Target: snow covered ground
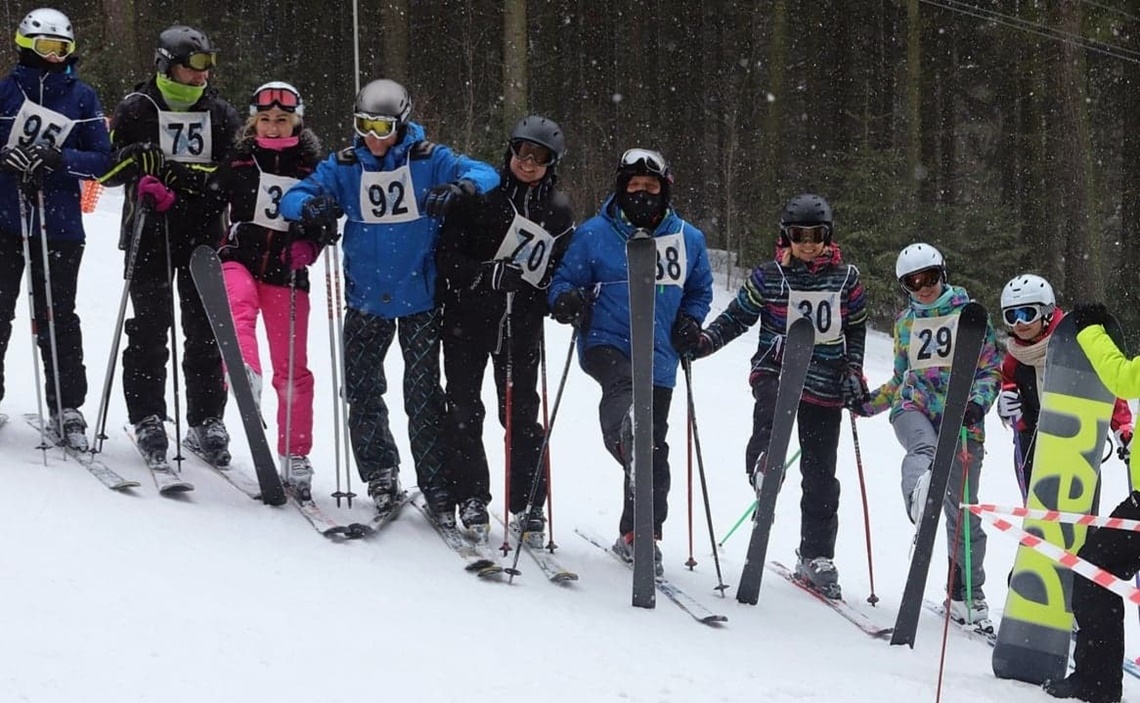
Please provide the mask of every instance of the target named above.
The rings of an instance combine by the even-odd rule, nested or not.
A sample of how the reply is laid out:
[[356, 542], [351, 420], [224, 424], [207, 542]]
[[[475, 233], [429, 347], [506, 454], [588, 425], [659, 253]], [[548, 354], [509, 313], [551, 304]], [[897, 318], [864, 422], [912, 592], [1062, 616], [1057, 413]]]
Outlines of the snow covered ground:
[[[914, 650], [871, 639], [788, 583], [767, 572], [757, 607], [715, 596], [716, 574], [694, 474], [694, 571], [688, 571], [684, 383], [675, 394], [671, 419], [673, 486], [663, 548], [668, 576], [730, 620], [718, 629], [697, 624], [662, 596], [655, 611], [630, 607], [630, 572], [573, 533], [578, 526], [613, 539], [620, 510], [621, 472], [601, 447], [596, 417], [598, 387], [573, 364], [552, 442], [554, 526], [562, 560], [582, 575], [574, 586], [550, 585], [524, 554], [515, 584], [480, 582], [448, 551], [413, 509], [372, 540], [338, 544], [323, 539], [291, 508], [268, 508], [250, 500], [192, 459], [184, 467], [196, 490], [180, 498], [160, 497], [121, 428], [127, 418], [118, 383], [113, 392], [104, 460], [143, 486], [125, 496], [106, 489], [76, 464], [37, 450], [38, 436], [19, 416], [36, 410], [26, 309], [22, 300], [7, 361], [8, 394], [1, 409], [13, 418], [0, 433], [0, 599], [0, 702], [73, 703], [80, 701], [343, 701], [392, 700], [457, 701], [915, 701], [936, 699], [942, 622], [924, 611]], [[844, 425], [839, 471], [843, 486], [837, 561], [846, 597], [885, 625], [892, 625], [904, 583], [912, 534], [898, 486], [900, 451], [885, 415], [859, 423], [874, 546], [876, 609], [864, 603], [870, 591], [861, 507], [849, 425]], [[696, 402], [718, 540], [753, 498], [741, 469], [752, 409], [746, 378], [755, 338], [751, 334], [694, 367]], [[109, 190], [91, 217], [79, 298], [91, 388], [85, 413], [94, 419], [121, 286], [121, 254], [116, 248], [121, 194]], [[323, 269], [314, 270], [311, 358], [318, 381], [315, 492], [328, 512], [344, 521], [366, 519], [371, 505], [365, 497], [350, 511], [335, 509], [330, 385]], [[1014, 703], [1050, 700], [1037, 687], [993, 678], [989, 648], [951, 630], [942, 700]], [[1017, 504], [1010, 435], [991, 413], [981, 495], [984, 502]], [[798, 540], [799, 488], [795, 469], [780, 498], [769, 556], [791, 565]], [[1015, 544], [991, 530], [986, 590], [992, 609], [1001, 609]], [[569, 342], [569, 329], [549, 322], [547, 333], [551, 401]], [[867, 371], [872, 384], [885, 380], [890, 368], [890, 339], [875, 332], [869, 337]], [[725, 583], [736, 585], [748, 540], [746, 525], [721, 550]], [[398, 381], [390, 393], [394, 430], [405, 452], [405, 476], [412, 476]], [[938, 599], [946, 548], [940, 535], [926, 595]], [[1106, 468], [1109, 504], [1122, 494], [1126, 481], [1115, 459]], [[502, 430], [489, 421], [486, 436], [493, 467], [502, 465]], [[235, 454], [250, 467], [235, 407], [229, 416]], [[494, 510], [501, 512], [501, 467], [493, 478]], [[399, 354], [388, 358], [390, 379], [401, 377]], [[721, 285], [714, 315], [733, 295]], [[1129, 617], [1129, 634], [1135, 655], [1137, 619]], [[1125, 693], [1140, 697], [1138, 682], [1128, 679]], [[267, 417], [276, 400], [266, 392]]]

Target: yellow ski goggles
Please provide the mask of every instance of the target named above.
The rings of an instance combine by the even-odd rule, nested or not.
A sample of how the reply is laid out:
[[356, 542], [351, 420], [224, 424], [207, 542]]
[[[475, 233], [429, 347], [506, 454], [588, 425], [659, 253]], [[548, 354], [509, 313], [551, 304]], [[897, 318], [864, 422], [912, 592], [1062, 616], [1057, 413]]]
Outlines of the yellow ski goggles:
[[41, 57], [45, 58], [52, 56], [62, 59], [74, 52], [75, 42], [65, 38], [46, 36], [37, 36], [29, 37], [16, 33], [16, 43], [19, 47], [29, 49]]
[[209, 70], [217, 65], [217, 54], [213, 52], [196, 52], [183, 57], [176, 58], [176, 62], [196, 71], [204, 71]]
[[366, 113], [354, 113], [354, 129], [359, 136], [365, 137], [371, 134], [380, 139], [385, 139], [395, 132], [398, 126], [398, 119], [394, 117], [370, 115]]

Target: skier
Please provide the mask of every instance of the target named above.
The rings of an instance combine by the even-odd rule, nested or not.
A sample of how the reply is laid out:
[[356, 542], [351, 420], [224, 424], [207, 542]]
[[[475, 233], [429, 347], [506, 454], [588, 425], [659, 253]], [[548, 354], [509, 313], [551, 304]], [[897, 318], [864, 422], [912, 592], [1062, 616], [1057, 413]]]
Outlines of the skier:
[[[1018, 472], [1018, 482], [1024, 502], [1030, 485], [1038, 420], [1041, 405], [1039, 390], [1042, 384], [1047, 346], [1054, 330], [1064, 316], [1064, 312], [1057, 307], [1053, 288], [1045, 278], [1031, 274], [1022, 274], [1011, 279], [1002, 290], [1001, 298], [1002, 316], [1010, 335], [1002, 365], [1002, 389], [997, 402], [999, 415], [1004, 423], [1013, 427], [1015, 434], [1015, 466]], [[1118, 398], [1110, 424], [1116, 440], [1118, 454], [1123, 461], [1128, 462], [1133, 431], [1131, 409], [1126, 401]]]
[[[623, 154], [617, 167], [613, 194], [604, 201], [598, 214], [579, 226], [562, 261], [556, 269], [548, 294], [554, 320], [574, 325], [579, 330], [578, 345], [581, 366], [602, 388], [599, 417], [605, 448], [625, 469], [623, 509], [613, 550], [628, 563], [633, 561], [632, 423], [632, 381], [629, 298], [626, 241], [638, 227], [652, 231], [663, 266], [658, 266], [655, 296], [653, 392], [653, 492], [655, 540], [660, 540], [667, 515], [670, 478], [668, 461], [667, 422], [679, 358], [696, 352], [702, 323], [709, 310], [712, 297], [712, 276], [703, 233], [680, 217], [671, 207], [672, 172], [660, 152], [634, 147]], [[660, 548], [654, 545], [657, 575], [663, 574]]]
[[[1114, 703], [1121, 700], [1123, 674], [1120, 663], [1124, 658], [1124, 603], [1120, 596], [1086, 578], [1074, 576], [1071, 604], [1077, 626], [1076, 641], [1073, 653], [1074, 671], [1064, 679], [1043, 682], [1044, 691], [1057, 698], [1073, 698], [1092, 703]], [[1109, 391], [1122, 398], [1140, 398], [1140, 358], [1127, 359], [1104, 329], [1109, 317], [1105, 304], [1093, 303], [1077, 305], [1072, 312], [1078, 333], [1077, 340], [1099, 378]], [[1135, 532], [1108, 528], [1091, 529], [1077, 555], [1125, 581], [1131, 580], [1140, 569], [1140, 540]], [[1111, 513], [1111, 517], [1126, 520], [1140, 520], [1140, 491], [1135, 488]]]
[[[539, 464], [544, 432], [538, 421], [540, 402], [537, 388], [544, 319], [549, 310], [545, 294], [552, 272], [570, 243], [575, 220], [569, 198], [556, 188], [555, 170], [565, 150], [564, 133], [554, 121], [536, 115], [522, 118], [511, 131], [498, 186], [483, 197], [462, 202], [444, 222], [436, 258], [443, 284], [443, 361], [446, 381], [448, 453], [445, 468], [462, 522], [480, 543], [488, 539], [490, 480], [483, 440], [484, 405], [481, 399], [484, 372], [490, 355], [498, 396], [498, 416], [504, 427], [510, 410], [509, 482], [507, 499], [514, 525], [532, 547], [543, 548], [545, 521], [541, 503], [546, 498], [546, 477]], [[525, 511], [537, 470], [538, 487], [529, 520]]]
[[332, 243], [337, 229], [291, 225], [281, 216], [278, 204], [284, 192], [299, 180], [311, 174], [323, 156], [319, 138], [303, 124], [304, 104], [298, 89], [287, 83], [275, 80], [258, 87], [250, 97], [249, 117], [233, 152], [220, 165], [206, 188], [213, 207], [222, 212], [228, 204], [231, 227], [219, 255], [246, 371], [259, 401], [262, 384], [262, 371], [256, 331], [259, 312], [264, 320], [278, 401], [277, 416], [277, 449], [281, 457], [283, 479], [299, 500], [311, 500], [312, 465], [308, 457], [312, 444], [314, 378], [307, 364], [308, 319], [310, 311], [308, 265], [314, 262], [321, 246]]
[[797, 415], [802, 473], [801, 534], [796, 571], [798, 577], [829, 598], [842, 598], [833, 558], [838, 525], [839, 483], [835, 476], [843, 406], [851, 397], [844, 390], [854, 383], [855, 396], [861, 398], [867, 387], [862, 372], [866, 332], [864, 291], [855, 266], [844, 263], [839, 246], [835, 242], [831, 207], [822, 196], [803, 193], [790, 199], [783, 208], [775, 259], [757, 265], [730, 305], [701, 334], [698, 358], [713, 353], [760, 321], [759, 341], [749, 377], [755, 402], [752, 433], [745, 452], [745, 472], [757, 491], [767, 466], [764, 455], [770, 440], [782, 362], [784, 337], [793, 315], [805, 314], [815, 326], [815, 345]]
[[233, 144], [242, 124], [238, 113], [207, 83], [218, 52], [207, 36], [193, 27], [174, 25], [160, 33], [155, 54], [156, 75], [139, 85], [118, 104], [111, 122], [112, 144], [117, 149], [116, 164], [104, 178], [106, 185], [126, 185], [120, 248], [129, 250], [138, 216], [144, 218], [129, 291], [135, 317], [125, 323], [128, 344], [123, 354], [123, 387], [130, 421], [134, 426], [138, 448], [153, 468], [165, 466], [168, 444], [165, 428], [168, 334], [173, 322], [173, 284], [177, 284], [184, 341], [183, 363], [189, 430], [184, 440], [218, 466], [229, 465], [229, 436], [223, 423], [226, 396], [221, 359], [212, 329], [189, 271], [189, 255], [198, 244], [216, 245], [224, 238], [224, 220], [206, 207], [205, 187], [208, 177]]
[[[80, 320], [75, 311], [77, 280], [85, 245], [80, 205], [80, 179], [91, 179], [105, 171], [109, 163], [110, 143], [98, 94], [76, 76], [76, 44], [70, 19], [56, 9], [42, 8], [30, 12], [17, 27], [18, 64], [0, 82], [0, 160], [0, 401], [4, 395], [3, 359], [6, 355], [25, 265], [22, 239], [28, 237], [35, 314], [33, 325], [43, 361], [46, 399], [50, 410], [50, 426], [62, 443], [81, 451], [87, 450], [86, 423], [79, 409], [84, 403], [87, 390]], [[45, 214], [52, 308], [47, 310], [40, 216]], [[55, 348], [51, 345], [50, 328], [54, 324]], [[59, 378], [53, 372], [58, 364]]]
[[[896, 435], [906, 452], [901, 468], [901, 489], [911, 522], [918, 523], [925, 504], [950, 375], [958, 313], [971, 301], [966, 289], [948, 284], [943, 254], [927, 243], [914, 243], [901, 250], [896, 262], [896, 276], [909, 297], [909, 305], [898, 313], [894, 326], [894, 373], [890, 379], [867, 397], [865, 402], [852, 404], [860, 414], [868, 416], [890, 409], [890, 419]], [[985, 341], [980, 355], [962, 425], [967, 431], [965, 468], [961, 452], [956, 451], [943, 504], [949, 555], [958, 553], [954, 540], [960, 512], [963, 469], [968, 468], [968, 492], [964, 502], [977, 503], [978, 486], [984, 449], [984, 417], [999, 392], [1000, 366], [993, 327], [988, 321]], [[954, 563], [953, 580], [949, 596], [949, 613], [957, 622], [969, 622], [988, 630], [993, 628], [983, 591], [986, 538], [978, 516], [968, 513], [968, 535], [972, 557], [970, 574], [963, 575], [961, 565]], [[972, 587], [972, 601], [966, 603], [967, 577]]]
[[386, 513], [399, 503], [399, 452], [389, 427], [384, 359], [397, 331], [404, 360], [404, 400], [410, 441], [419, 487], [436, 521], [449, 527], [455, 525], [455, 506], [442, 479], [444, 452], [442, 426], [445, 403], [439, 373], [441, 314], [435, 299], [436, 272], [434, 253], [441, 219], [464, 197], [488, 191], [500, 182], [495, 168], [427, 140], [422, 126], [410, 120], [412, 102], [405, 88], [394, 81], [380, 78], [365, 85], [356, 96], [354, 118], [356, 137], [352, 146], [330, 155], [314, 173], [286, 192], [280, 207], [285, 218], [309, 225], [333, 222], [342, 211], [348, 217], [343, 240], [348, 309], [344, 324], [345, 375], [351, 439], [358, 468], [379, 513]]

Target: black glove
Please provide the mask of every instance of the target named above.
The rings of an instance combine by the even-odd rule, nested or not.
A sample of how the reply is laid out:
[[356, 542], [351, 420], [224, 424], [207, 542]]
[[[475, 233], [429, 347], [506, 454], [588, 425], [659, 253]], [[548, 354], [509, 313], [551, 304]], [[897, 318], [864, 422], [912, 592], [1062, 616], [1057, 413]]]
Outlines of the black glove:
[[302, 207], [302, 222], [307, 228], [311, 225], [324, 226], [331, 225], [335, 229], [336, 221], [343, 215], [343, 211], [336, 199], [330, 195], [318, 195], [306, 201]]
[[10, 148], [3, 150], [2, 164], [5, 169], [15, 174], [21, 175], [25, 178], [33, 178], [44, 164], [43, 156], [33, 146], [18, 146]]
[[1106, 305], [1098, 302], [1077, 305], [1070, 314], [1073, 318], [1077, 331], [1079, 332], [1089, 326], [1094, 325], [1104, 325], [1108, 319], [1108, 313]]
[[435, 186], [429, 190], [425, 202], [425, 213], [432, 217], [445, 217], [452, 207], [463, 197], [475, 195], [477, 190], [473, 182], [465, 179], [452, 183]]
[[289, 232], [290, 242], [297, 240], [304, 240], [312, 242], [321, 247], [334, 245], [340, 240], [340, 233], [335, 219], [331, 221], [311, 223], [291, 222]]
[[676, 319], [671, 330], [671, 341], [674, 348], [681, 357], [692, 357], [699, 349], [701, 338], [701, 325], [689, 315], [679, 314]]
[[137, 176], [150, 175], [161, 178], [162, 167], [165, 162], [165, 155], [159, 146], [153, 143], [145, 142], [140, 142], [127, 145], [118, 152], [117, 163], [132, 161]]
[[590, 310], [584, 295], [579, 289], [573, 289], [558, 296], [553, 304], [552, 316], [556, 321], [565, 324], [570, 324], [583, 331], [588, 327]]
[[525, 289], [526, 282], [522, 277], [523, 269], [508, 258], [483, 263], [479, 278], [490, 291], [515, 292]]
[[181, 162], [166, 161], [160, 169], [160, 179], [167, 188], [180, 195], [193, 196], [200, 195], [205, 192], [206, 180], [206, 175], [204, 171], [197, 170]]
[[974, 402], [971, 402], [967, 404], [963, 419], [962, 426], [967, 428], [976, 426], [981, 423], [985, 415], [985, 409], [980, 405]]
[[869, 391], [866, 379], [860, 367], [851, 365], [847, 369], [841, 381], [841, 388], [845, 407], [858, 415], [861, 412], [868, 399]]

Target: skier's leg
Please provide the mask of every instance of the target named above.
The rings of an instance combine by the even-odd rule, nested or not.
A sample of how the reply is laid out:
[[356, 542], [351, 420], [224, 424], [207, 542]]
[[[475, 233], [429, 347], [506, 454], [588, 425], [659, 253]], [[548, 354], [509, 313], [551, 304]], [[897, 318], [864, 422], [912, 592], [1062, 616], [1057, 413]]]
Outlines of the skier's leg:
[[[545, 502], [547, 492], [546, 475], [539, 463], [544, 430], [538, 420], [540, 405], [538, 390], [539, 351], [540, 337], [522, 328], [517, 319], [513, 329], [512, 348], [512, 418], [510, 495], [509, 510], [517, 514], [525, 509], [536, 470], [538, 474], [538, 483], [534, 504], [540, 506]], [[505, 386], [506, 382], [505, 353], [493, 356], [496, 386], [499, 390], [499, 421], [505, 428]]]
[[[182, 367], [186, 392], [187, 422], [190, 427], [198, 427], [209, 420], [221, 421], [224, 416], [227, 399], [222, 360], [219, 348], [202, 300], [192, 279], [188, 266], [179, 266], [175, 272], [179, 296], [183, 345]], [[232, 372], [243, 373], [244, 368]]]
[[4, 378], [5, 358], [10, 339], [17, 306], [22, 288], [24, 263], [20, 238], [6, 234], [0, 234], [0, 400], [3, 400], [5, 391]]
[[[965, 585], [962, 573], [965, 565], [964, 546], [954, 544], [962, 498], [962, 460], [959, 446], [954, 459], [943, 505], [949, 554], [954, 554], [957, 548], [958, 562], [956, 584], [960, 584], [961, 591], [950, 594], [953, 600], [965, 600]], [[970, 559], [973, 598], [984, 599], [983, 587], [985, 580], [984, 562], [986, 551], [987, 539], [980, 516], [967, 512], [968, 521], [966, 527], [971, 550]], [[967, 442], [968, 459], [968, 492], [964, 502], [976, 505], [978, 497], [978, 485], [984, 453], [984, 445], [970, 438]]]
[[802, 451], [800, 461], [802, 480], [800, 557], [808, 560], [823, 556], [833, 560], [838, 523], [840, 484], [836, 476], [836, 462], [842, 417], [842, 407], [826, 407], [801, 401], [798, 414], [799, 441]]
[[448, 334], [443, 339], [443, 362], [446, 379], [446, 410], [444, 426], [447, 438], [444, 468], [439, 484], [447, 487], [453, 501], [460, 503], [470, 498], [476, 498], [487, 503], [491, 500], [489, 470], [483, 440], [485, 409], [481, 395], [488, 355], [476, 339], [469, 336]]
[[927, 416], [918, 410], [903, 410], [890, 420], [896, 436], [906, 453], [901, 465], [901, 489], [905, 507], [909, 510], [911, 497], [919, 480], [931, 467], [937, 442], [937, 431]]
[[616, 348], [605, 346], [597, 346], [586, 351], [583, 361], [583, 369], [601, 385], [602, 395], [599, 405], [599, 417], [604, 445], [609, 452], [623, 467], [625, 474], [623, 485], [623, 509], [619, 522], [619, 530], [623, 535], [633, 532], [633, 514], [634, 502], [630, 479], [630, 467], [628, 463], [632, 457], [625, 458], [626, 448], [622, 444], [631, 441], [632, 437], [623, 438], [623, 427], [629, 428], [631, 424], [629, 417], [632, 401], [632, 376], [630, 360]]
[[423, 489], [436, 487], [436, 482], [445, 480], [443, 469], [445, 448], [442, 431], [445, 407], [444, 393], [440, 381], [440, 341], [442, 326], [442, 314], [439, 308], [400, 318], [398, 322], [398, 335], [405, 366], [403, 381], [405, 411], [407, 415], [410, 446], [414, 461], [418, 485]]
[[668, 516], [668, 496], [671, 485], [671, 475], [668, 461], [669, 453], [669, 446], [667, 442], [668, 419], [672, 396], [672, 388], [653, 386], [653, 486], [654, 522], [654, 532], [657, 539], [662, 537], [663, 525]]
[[389, 426], [388, 409], [383, 397], [388, 387], [383, 363], [396, 331], [397, 322], [350, 308], [346, 311], [344, 327], [345, 390], [349, 408], [348, 421], [354, 455], [361, 479], [367, 482], [379, 477], [385, 472], [397, 470], [400, 460], [399, 453]]
[[286, 426], [292, 433], [288, 440], [288, 453], [295, 456], [308, 456], [312, 447], [314, 388], [314, 377], [307, 363], [307, 336], [310, 311], [310, 300], [308, 292], [298, 289], [295, 293], [295, 321], [293, 327], [292, 417], [290, 422], [288, 416], [290, 338], [290, 288], [262, 283], [258, 285], [273, 372], [272, 382], [278, 399], [277, 416], [278, 439], [276, 451], [283, 456], [286, 452]]
[[260, 376], [262, 373], [256, 332], [258, 315], [264, 301], [260, 299], [258, 282], [245, 266], [235, 261], [227, 261], [222, 264], [223, 275], [242, 358], [247, 366]]
[[123, 390], [130, 422], [137, 425], [143, 419], [152, 416], [166, 418], [166, 400], [167, 362], [169, 358], [170, 296], [172, 292], [165, 280], [137, 279], [131, 281], [129, 292], [134, 316], [123, 324], [128, 341], [122, 359]]
[[762, 375], [756, 377], [752, 382], [752, 392], [754, 400], [752, 433], [746, 446], [745, 466], [746, 475], [751, 482], [759, 457], [767, 451], [771, 436], [772, 425], [774, 420], [775, 401], [779, 383], [778, 376]]

